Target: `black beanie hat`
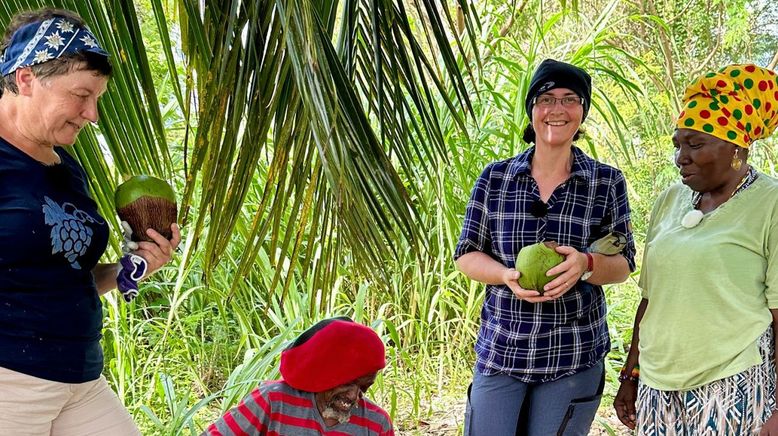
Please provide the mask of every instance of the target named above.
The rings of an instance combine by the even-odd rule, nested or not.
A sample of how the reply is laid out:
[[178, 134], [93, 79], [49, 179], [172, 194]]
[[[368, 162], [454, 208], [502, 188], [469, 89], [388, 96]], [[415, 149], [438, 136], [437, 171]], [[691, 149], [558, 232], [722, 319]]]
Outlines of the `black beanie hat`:
[[534, 73], [525, 101], [525, 110], [531, 122], [532, 118], [532, 104], [535, 97], [550, 90], [558, 88], [568, 88], [583, 99], [583, 113], [582, 122], [586, 119], [590, 107], [591, 91], [591, 77], [587, 72], [580, 68], [570, 64], [550, 59], [545, 59], [538, 67]]

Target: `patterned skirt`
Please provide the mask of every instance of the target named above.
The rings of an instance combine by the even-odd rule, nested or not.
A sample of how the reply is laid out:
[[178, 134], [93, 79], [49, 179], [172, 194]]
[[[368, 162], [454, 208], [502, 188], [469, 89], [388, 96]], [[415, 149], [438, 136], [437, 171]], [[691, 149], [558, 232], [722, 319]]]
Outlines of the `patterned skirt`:
[[756, 435], [764, 422], [769, 419], [776, 406], [775, 396], [776, 380], [773, 333], [772, 326], [758, 339], [762, 363], [732, 376], [686, 391], [660, 391], [640, 383], [638, 390], [637, 407], [637, 434], [656, 436], [685, 436], [712, 435], [719, 436]]

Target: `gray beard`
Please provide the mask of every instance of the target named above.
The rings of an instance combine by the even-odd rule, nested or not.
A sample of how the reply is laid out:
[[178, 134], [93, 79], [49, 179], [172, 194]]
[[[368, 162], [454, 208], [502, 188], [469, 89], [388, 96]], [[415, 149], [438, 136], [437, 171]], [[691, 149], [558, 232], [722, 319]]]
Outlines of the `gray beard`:
[[331, 407], [326, 407], [322, 413], [322, 417], [326, 419], [333, 419], [337, 420], [339, 424], [343, 424], [348, 422], [350, 418], [351, 414], [350, 412], [341, 412], [336, 410]]

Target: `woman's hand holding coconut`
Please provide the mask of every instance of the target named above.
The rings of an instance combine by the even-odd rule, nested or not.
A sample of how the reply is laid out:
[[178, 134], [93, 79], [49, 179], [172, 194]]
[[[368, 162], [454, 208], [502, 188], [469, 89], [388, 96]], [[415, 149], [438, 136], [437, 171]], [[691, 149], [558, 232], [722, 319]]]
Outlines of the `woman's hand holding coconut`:
[[513, 293], [517, 299], [533, 303], [541, 303], [548, 300], [552, 299], [547, 296], [541, 295], [539, 291], [525, 289], [518, 283], [521, 276], [520, 272], [514, 269], [505, 268], [503, 276], [503, 282]]
[[547, 271], [546, 276], [556, 277], [543, 287], [544, 291], [543, 295], [550, 300], [552, 300], [560, 297], [573, 288], [581, 277], [587, 270], [588, 261], [585, 254], [570, 246], [559, 246], [554, 249], [559, 254], [564, 256], [564, 260], [560, 263]]
[[170, 230], [173, 237], [169, 240], [152, 228], [146, 229], [146, 234], [153, 242], [144, 241], [134, 242], [138, 247], [132, 251], [132, 254], [138, 255], [144, 258], [148, 264], [147, 271], [143, 278], [145, 278], [153, 274], [165, 265], [170, 262], [181, 241], [180, 229], [177, 223], [170, 224]]
[[[475, 183], [465, 215], [463, 229], [455, 253], [457, 267], [470, 278], [487, 284], [476, 347], [476, 363], [465, 423], [465, 435], [587, 433], [599, 405], [605, 357], [610, 347], [605, 319], [605, 299], [601, 284], [622, 282], [634, 268], [634, 252], [625, 182], [620, 171], [591, 158], [573, 144], [590, 107], [591, 79], [586, 72], [570, 64], [545, 59], [536, 70], [524, 102], [530, 121], [523, 139], [534, 146], [512, 158], [489, 164]], [[623, 251], [607, 256], [583, 253], [594, 241], [614, 232], [625, 235]], [[565, 418], [569, 408], [575, 407], [574, 419]], [[523, 414], [521, 409], [529, 404], [529, 410]]]
[[171, 185], [162, 179], [147, 175], [136, 175], [121, 183], [117, 188], [115, 194], [115, 202], [117, 213], [121, 221], [122, 231], [124, 237], [123, 250], [142, 257], [147, 263], [147, 270], [143, 277], [148, 277], [171, 260], [173, 255], [181, 240], [180, 229], [176, 222], [177, 214], [177, 203], [175, 193]]
[[[540, 303], [550, 301], [560, 297], [575, 286], [578, 281], [587, 270], [588, 264], [587, 256], [570, 246], [560, 246], [554, 242], [545, 242], [526, 247], [520, 251], [516, 263], [519, 270], [507, 269], [504, 277], [504, 281], [518, 299], [533, 303]], [[522, 270], [526, 275], [522, 277]]]

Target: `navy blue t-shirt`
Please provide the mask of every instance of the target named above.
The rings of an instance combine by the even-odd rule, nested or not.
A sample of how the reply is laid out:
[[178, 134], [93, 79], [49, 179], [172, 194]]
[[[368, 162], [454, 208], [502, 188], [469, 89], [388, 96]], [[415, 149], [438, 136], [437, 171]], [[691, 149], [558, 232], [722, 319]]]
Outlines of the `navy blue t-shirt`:
[[62, 161], [59, 165], [46, 166], [0, 138], [0, 366], [5, 368], [37, 377], [65, 383], [80, 383], [97, 379], [103, 368], [103, 356], [100, 344], [102, 325], [102, 309], [92, 271], [107, 246], [108, 227], [88, 193], [85, 173], [73, 157], [60, 148], [55, 148]]

